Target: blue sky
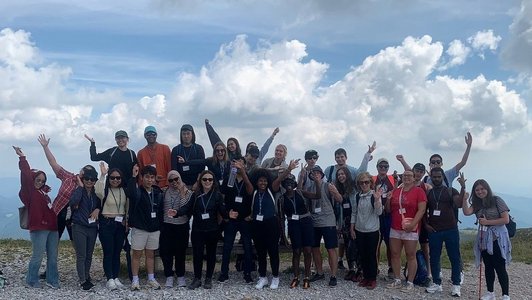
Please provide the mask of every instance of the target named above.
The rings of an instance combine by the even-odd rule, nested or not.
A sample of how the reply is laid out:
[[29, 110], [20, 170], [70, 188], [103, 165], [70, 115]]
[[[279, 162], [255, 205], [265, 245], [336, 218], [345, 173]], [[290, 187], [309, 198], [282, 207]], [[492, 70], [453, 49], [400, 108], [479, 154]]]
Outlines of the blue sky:
[[[51, 146], [59, 161], [68, 169], [75, 170], [88, 162], [88, 143], [82, 136], [86, 133], [96, 138], [99, 151], [114, 145], [113, 133], [120, 128], [130, 132], [132, 149], [138, 150], [146, 144], [141, 134], [145, 125], [152, 124], [159, 129], [159, 141], [174, 146], [178, 143], [178, 130], [182, 123], [191, 123], [196, 129], [200, 143], [208, 146], [202, 120], [208, 117], [224, 139], [234, 135], [244, 144], [251, 140], [261, 143], [277, 125], [282, 129], [274, 143], [287, 144], [290, 158], [301, 157], [306, 149], [313, 148], [320, 152], [320, 164], [324, 167], [333, 163], [333, 151], [339, 147], [346, 147], [351, 165], [358, 165], [368, 144], [377, 140], [376, 158], [404, 154], [410, 162], [428, 162], [429, 155], [436, 152], [444, 156], [444, 167], [451, 167], [459, 161], [465, 148], [463, 137], [468, 130], [472, 132], [474, 140], [470, 159], [464, 170], [470, 181], [484, 177], [499, 191], [528, 197], [532, 190], [526, 175], [532, 168], [525, 151], [532, 145], [529, 106], [532, 87], [532, 24], [532, 4], [528, 1], [218, 1], [126, 1], [56, 1], [11, 1], [0, 4], [0, 101], [0, 148], [3, 154], [0, 160], [7, 167], [1, 176], [12, 177], [18, 175], [15, 155], [10, 147], [14, 144], [22, 146], [33, 165], [51, 172], [35, 139], [42, 131], [52, 138]], [[401, 170], [399, 164], [392, 160], [392, 167]], [[374, 172], [374, 163], [370, 163], [369, 171]]]

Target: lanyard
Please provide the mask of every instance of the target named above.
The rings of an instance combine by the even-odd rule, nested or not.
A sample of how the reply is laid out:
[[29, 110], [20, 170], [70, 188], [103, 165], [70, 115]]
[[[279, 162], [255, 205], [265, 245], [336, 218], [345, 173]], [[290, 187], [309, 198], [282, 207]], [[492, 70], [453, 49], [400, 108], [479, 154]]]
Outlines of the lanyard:
[[294, 193], [294, 197], [288, 199], [291, 201], [291, 202], [293, 206], [294, 210], [294, 214], [297, 214], [297, 209], [295, 197], [296, 197]]
[[[403, 208], [402, 206], [404, 198], [403, 195], [403, 189], [405, 188], [401, 188], [399, 198], [399, 203], [401, 216], [403, 216]], [[406, 212], [406, 209], [405, 210]]]
[[434, 189], [431, 189], [431, 191], [434, 196], [434, 197], [436, 200], [436, 205], [437, 203], [436, 210], [440, 209], [439, 208], [439, 204], [442, 192], [443, 192], [443, 188], [441, 188], [439, 193], [437, 197], [437, 199], [436, 197], [436, 193], [435, 195]]
[[258, 193], [259, 203], [259, 215], [262, 215], [262, 201], [264, 197], [265, 193], [266, 192], [260, 192]]
[[150, 201], [151, 207], [151, 211], [153, 214], [154, 210], [154, 199], [153, 190], [152, 192], [148, 192], [148, 194]]
[[188, 161], [193, 149], [192, 149], [193, 147], [195, 151], [195, 144], [194, 144], [190, 147], [188, 147], [190, 151], [189, 151], [187, 155], [186, 150], [188, 148], [183, 146], [183, 150], [185, 162], [187, 162]]
[[242, 180], [239, 185], [238, 180], [235, 185], [235, 186], [237, 190], [238, 194], [236, 195], [239, 196], [241, 195], [241, 191], [244, 184], [244, 181]]
[[219, 162], [220, 166], [220, 170], [221, 176], [220, 178], [223, 179], [224, 177], [225, 163]]
[[208, 207], [213, 193], [211, 191], [208, 199], [207, 201], [207, 205], [206, 203], [205, 205], [204, 198], [203, 196], [206, 194], [203, 194], [200, 196], [202, 203], [204, 207], [204, 213], [207, 213], [207, 207]]
[[120, 191], [119, 196], [119, 201], [117, 205], [116, 196], [115, 197], [114, 193], [112, 189], [109, 189], [115, 201], [115, 204], [117, 208], [117, 213], [120, 213], [121, 204], [122, 200], [121, 202], [121, 197], [122, 193]]

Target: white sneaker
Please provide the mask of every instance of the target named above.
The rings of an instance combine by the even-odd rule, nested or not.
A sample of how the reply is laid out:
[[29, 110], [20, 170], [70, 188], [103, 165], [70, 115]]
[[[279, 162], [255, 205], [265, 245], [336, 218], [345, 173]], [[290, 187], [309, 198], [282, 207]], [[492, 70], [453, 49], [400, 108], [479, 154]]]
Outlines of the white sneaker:
[[153, 289], [157, 290], [161, 288], [160, 284], [155, 280], [148, 280], [147, 285]]
[[279, 286], [279, 277], [273, 277], [270, 285], [270, 289], [277, 289]]
[[393, 282], [387, 285], [387, 288], [392, 289], [398, 289], [402, 287], [401, 280], [399, 279], [395, 279]]
[[510, 296], [507, 295], [503, 295], [502, 300], [510, 300]]
[[174, 279], [173, 276], [169, 276], [171, 277], [167, 277], [166, 280], [165, 287], [167, 288], [171, 288], [173, 287], [173, 283]]
[[106, 286], [109, 290], [113, 291], [111, 290], [115, 290], [117, 289], [117, 285], [115, 283], [114, 279], [109, 279], [106, 284]]
[[131, 290], [134, 291], [138, 291], [140, 290], [140, 286], [139, 282], [132, 282], [131, 286]]
[[412, 282], [408, 282], [400, 289], [402, 293], [403, 292], [410, 292], [414, 290], [414, 284]]
[[187, 286], [186, 283], [185, 277], [179, 277], [177, 278], [178, 280], [178, 285], [176, 286], [181, 287], [185, 287]]
[[124, 286], [118, 278], [116, 278], [115, 277], [114, 282], [117, 288], [122, 289], [124, 288]]
[[452, 288], [451, 292], [451, 296], [456, 297], [460, 297], [461, 295], [461, 286], [459, 285], [453, 285]]
[[261, 289], [267, 285], [268, 285], [268, 279], [265, 277], [259, 277], [258, 283], [256, 284], [255, 288], [257, 289]]
[[481, 300], [496, 300], [496, 298], [494, 292], [486, 292], [481, 298]]
[[428, 287], [426, 288], [426, 292], [429, 293], [442, 292], [442, 287], [440, 283], [440, 285], [433, 283]]

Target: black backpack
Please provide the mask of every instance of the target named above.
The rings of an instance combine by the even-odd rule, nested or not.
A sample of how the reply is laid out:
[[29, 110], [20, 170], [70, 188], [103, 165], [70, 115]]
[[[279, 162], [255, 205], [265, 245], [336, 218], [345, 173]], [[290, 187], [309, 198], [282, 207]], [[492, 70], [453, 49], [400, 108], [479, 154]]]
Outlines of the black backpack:
[[[414, 278], [413, 283], [420, 286], [428, 287], [431, 281], [429, 278], [427, 263], [423, 251], [420, 249], [416, 251], [416, 255], [417, 267], [416, 274]], [[403, 275], [407, 278], [408, 275], [407, 272], [408, 265], [406, 263], [403, 273]]]

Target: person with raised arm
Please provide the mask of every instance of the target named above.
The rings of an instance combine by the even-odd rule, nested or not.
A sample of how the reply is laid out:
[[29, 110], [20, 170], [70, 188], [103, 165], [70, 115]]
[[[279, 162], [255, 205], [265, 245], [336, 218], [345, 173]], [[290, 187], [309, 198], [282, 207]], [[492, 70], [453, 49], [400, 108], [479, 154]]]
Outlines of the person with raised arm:
[[43, 171], [31, 169], [25, 155], [20, 147], [12, 146], [19, 158], [19, 167], [21, 174], [21, 188], [19, 194], [20, 199], [28, 211], [28, 228], [30, 232], [30, 236], [32, 251], [25, 280], [26, 284], [30, 287], [35, 288], [41, 288], [39, 280], [39, 270], [45, 251], [47, 256], [46, 273], [46, 284], [55, 289], [59, 288], [59, 278], [57, 265], [58, 247], [57, 217], [52, 208], [52, 203], [48, 195], [50, 187], [46, 185], [47, 176]]
[[[275, 137], [279, 132], [279, 127], [276, 127], [269, 138], [268, 138], [260, 149], [259, 152], [259, 156], [256, 162], [259, 165], [261, 165], [263, 160], [267, 153], [271, 144], [273, 141]], [[258, 146], [255, 141], [254, 143], [253, 141], [247, 144], [246, 149], [246, 153], [249, 148], [253, 146], [258, 148]]]
[[[239, 141], [234, 137], [229, 137], [226, 144], [227, 146], [227, 154], [230, 161], [231, 161], [236, 158], [242, 156], [242, 152]], [[210, 123], [208, 119], [205, 119], [205, 124], [208, 136], [211, 144], [214, 149], [216, 147], [215, 146], [218, 142], [222, 142], [221, 138], [218, 135]]]

